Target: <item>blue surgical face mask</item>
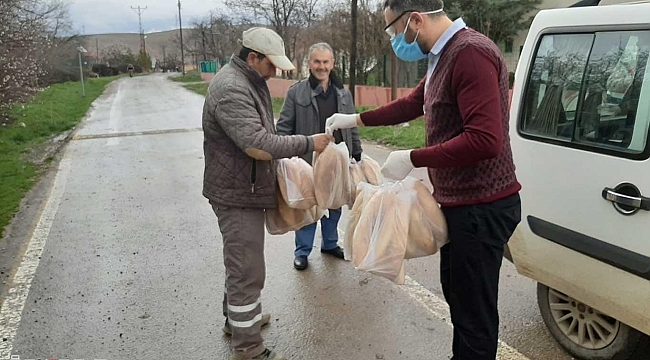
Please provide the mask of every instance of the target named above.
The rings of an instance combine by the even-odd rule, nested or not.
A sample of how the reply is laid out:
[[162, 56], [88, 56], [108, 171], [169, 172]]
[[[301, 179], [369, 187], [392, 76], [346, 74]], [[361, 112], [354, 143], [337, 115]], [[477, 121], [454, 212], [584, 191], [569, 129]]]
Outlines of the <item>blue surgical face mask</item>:
[[[428, 54], [423, 53], [420, 47], [417, 42], [417, 39], [419, 35], [419, 29], [413, 42], [407, 43], [405, 39], [405, 33], [408, 29], [410, 22], [411, 18], [409, 17], [404, 31], [391, 39], [391, 44], [394, 51], [397, 57], [404, 61], [413, 62], [421, 60], [427, 58]], [[422, 13], [422, 15], [428, 14], [432, 14], [437, 13], [443, 11], [443, 8], [438, 10]]]

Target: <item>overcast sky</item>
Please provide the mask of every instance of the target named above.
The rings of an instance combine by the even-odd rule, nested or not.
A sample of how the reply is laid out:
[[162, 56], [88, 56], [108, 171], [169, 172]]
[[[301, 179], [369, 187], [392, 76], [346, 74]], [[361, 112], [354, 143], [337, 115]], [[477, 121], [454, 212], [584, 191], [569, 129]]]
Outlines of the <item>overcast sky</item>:
[[[81, 34], [120, 33], [138, 33], [138, 16], [136, 11], [131, 9], [131, 6], [149, 7], [142, 14], [143, 29], [147, 32], [163, 31], [178, 28], [177, 19], [178, 11], [177, 0], [71, 0], [69, 9], [71, 18], [74, 24], [74, 29]], [[187, 27], [192, 19], [209, 15], [209, 11], [223, 5], [217, 0], [181, 0], [183, 26]]]

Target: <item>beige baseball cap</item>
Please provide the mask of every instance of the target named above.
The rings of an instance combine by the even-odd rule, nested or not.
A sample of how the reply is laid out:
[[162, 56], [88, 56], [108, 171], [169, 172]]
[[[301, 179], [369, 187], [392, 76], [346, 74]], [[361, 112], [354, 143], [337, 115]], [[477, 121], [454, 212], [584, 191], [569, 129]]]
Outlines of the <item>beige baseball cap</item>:
[[285, 56], [285, 48], [283, 39], [274, 31], [270, 29], [259, 27], [254, 27], [243, 32], [242, 43], [243, 46], [250, 49], [265, 55], [273, 65], [282, 70], [287, 71], [293, 70], [296, 68], [291, 61]]

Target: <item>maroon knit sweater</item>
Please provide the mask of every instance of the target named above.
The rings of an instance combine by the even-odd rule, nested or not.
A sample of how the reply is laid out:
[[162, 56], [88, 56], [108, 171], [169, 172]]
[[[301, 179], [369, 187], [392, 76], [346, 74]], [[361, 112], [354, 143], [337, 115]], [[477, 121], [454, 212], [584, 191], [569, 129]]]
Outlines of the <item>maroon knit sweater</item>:
[[434, 197], [443, 206], [454, 206], [490, 203], [517, 193], [522, 188], [516, 179], [509, 135], [509, 97], [508, 72], [501, 52], [490, 39], [472, 29], [465, 29], [458, 32], [446, 45], [431, 78], [425, 95], [425, 78], [408, 97], [399, 99], [377, 109], [362, 113], [361, 120], [367, 126], [395, 125], [422, 116], [426, 107], [426, 147], [412, 152], [411, 157], [414, 166], [428, 168], [430, 178], [434, 188]]

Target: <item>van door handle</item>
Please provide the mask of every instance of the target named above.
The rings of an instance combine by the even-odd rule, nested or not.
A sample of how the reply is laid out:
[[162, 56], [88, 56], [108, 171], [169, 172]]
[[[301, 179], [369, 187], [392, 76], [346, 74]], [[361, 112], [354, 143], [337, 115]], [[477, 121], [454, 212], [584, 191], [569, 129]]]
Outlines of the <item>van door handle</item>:
[[605, 188], [602, 193], [602, 197], [606, 200], [622, 205], [644, 210], [650, 211], [650, 198], [645, 197], [640, 195], [638, 196], [633, 196], [622, 194], [617, 192], [613, 189], [609, 188]]

